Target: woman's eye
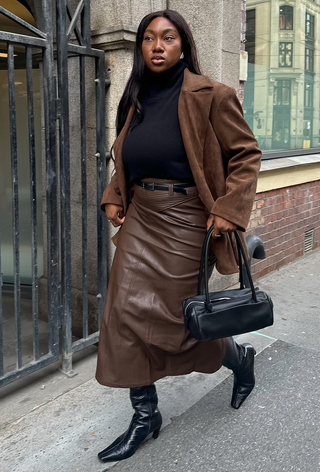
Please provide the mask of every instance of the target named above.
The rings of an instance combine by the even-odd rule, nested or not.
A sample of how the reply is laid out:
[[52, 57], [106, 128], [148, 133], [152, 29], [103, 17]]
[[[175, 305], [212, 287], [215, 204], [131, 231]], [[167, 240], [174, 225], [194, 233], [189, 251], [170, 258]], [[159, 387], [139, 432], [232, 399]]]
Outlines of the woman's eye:
[[168, 36], [163, 39], [167, 40], [172, 40], [175, 38], [171, 37]]
[[144, 38], [145, 41], [149, 41], [152, 40], [152, 37], [148, 36]]

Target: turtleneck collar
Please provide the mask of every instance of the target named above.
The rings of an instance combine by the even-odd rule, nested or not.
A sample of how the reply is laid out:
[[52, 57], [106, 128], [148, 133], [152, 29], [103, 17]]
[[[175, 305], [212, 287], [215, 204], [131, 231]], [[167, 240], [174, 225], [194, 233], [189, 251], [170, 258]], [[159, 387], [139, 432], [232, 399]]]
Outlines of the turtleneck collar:
[[186, 67], [187, 67], [185, 63], [179, 60], [176, 64], [167, 70], [161, 73], [156, 73], [152, 71], [146, 67], [142, 83], [142, 88], [141, 90], [143, 98], [149, 99], [152, 98], [161, 98], [174, 86], [181, 80], [182, 84], [183, 74]]

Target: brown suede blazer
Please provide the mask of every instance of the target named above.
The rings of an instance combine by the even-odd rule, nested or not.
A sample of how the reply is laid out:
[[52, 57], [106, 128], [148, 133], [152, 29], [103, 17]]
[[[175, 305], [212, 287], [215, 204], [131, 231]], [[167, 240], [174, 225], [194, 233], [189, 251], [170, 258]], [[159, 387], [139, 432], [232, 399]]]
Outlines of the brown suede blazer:
[[[255, 196], [258, 173], [260, 168], [261, 152], [250, 128], [243, 116], [242, 108], [233, 89], [221, 83], [214, 81], [203, 75], [196, 75], [185, 69], [178, 105], [178, 113], [183, 141], [189, 162], [200, 197], [208, 213], [220, 216], [236, 224], [239, 230], [244, 231], [248, 224]], [[121, 205], [126, 213], [128, 202], [128, 195], [122, 158], [122, 146], [134, 112], [131, 107], [124, 127], [114, 143], [115, 172], [104, 192], [101, 203], [102, 209], [106, 203]], [[232, 237], [227, 234], [218, 239], [212, 240], [212, 247], [217, 259], [217, 270], [223, 274], [230, 274], [238, 271], [235, 243]]]

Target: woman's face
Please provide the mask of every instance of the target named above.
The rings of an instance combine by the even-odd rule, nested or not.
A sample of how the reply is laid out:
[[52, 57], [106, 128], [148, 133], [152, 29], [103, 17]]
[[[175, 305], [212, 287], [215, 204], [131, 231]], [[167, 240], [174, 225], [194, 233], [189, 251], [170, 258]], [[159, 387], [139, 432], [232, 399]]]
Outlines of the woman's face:
[[157, 17], [149, 24], [144, 33], [142, 45], [142, 53], [146, 65], [152, 72], [160, 73], [165, 71], [174, 65], [179, 61], [182, 50], [182, 42], [181, 37], [175, 25], [165, 18], [161, 17]]

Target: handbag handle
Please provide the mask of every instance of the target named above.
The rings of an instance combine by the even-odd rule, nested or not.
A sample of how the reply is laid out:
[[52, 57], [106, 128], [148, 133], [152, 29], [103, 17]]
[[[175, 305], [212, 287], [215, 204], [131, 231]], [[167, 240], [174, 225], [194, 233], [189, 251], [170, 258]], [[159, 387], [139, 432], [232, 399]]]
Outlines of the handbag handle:
[[[203, 265], [204, 265], [205, 284], [206, 308], [209, 308], [210, 303], [210, 299], [208, 285], [208, 253], [209, 243], [214, 229], [214, 225], [212, 225], [207, 232], [203, 245], [202, 249], [198, 281], [198, 295], [202, 294], [201, 293], [201, 285], [202, 281]], [[257, 300], [253, 282], [250, 270], [245, 256], [245, 252], [239, 236], [236, 230], [234, 232], [236, 240], [239, 258], [239, 267], [240, 289], [244, 289], [243, 280], [243, 269], [241, 261], [241, 255], [242, 257], [247, 274], [252, 294], [252, 297], [255, 302], [257, 302]]]

